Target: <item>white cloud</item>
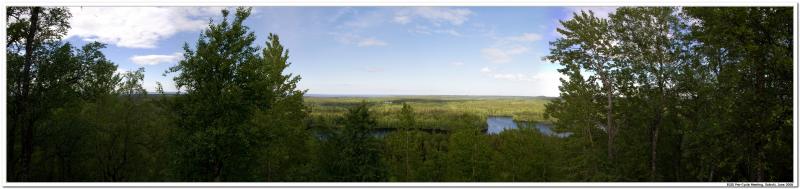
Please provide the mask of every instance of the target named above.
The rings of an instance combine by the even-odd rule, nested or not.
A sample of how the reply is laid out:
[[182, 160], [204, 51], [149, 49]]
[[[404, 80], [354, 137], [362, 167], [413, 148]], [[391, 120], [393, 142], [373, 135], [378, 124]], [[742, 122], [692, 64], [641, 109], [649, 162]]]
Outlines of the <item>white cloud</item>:
[[337, 11], [332, 16], [328, 16], [327, 22], [333, 23], [348, 15], [355, 14], [356, 12], [355, 8], [349, 7], [338, 8]]
[[528, 48], [521, 46], [514, 46], [507, 48], [497, 48], [495, 47], [482, 49], [482, 53], [486, 59], [493, 63], [504, 63], [512, 61], [512, 56], [524, 53], [528, 51]]
[[374, 37], [364, 36], [360, 35], [367, 29], [378, 26], [385, 22], [386, 22], [387, 16], [386, 12], [375, 11], [364, 13], [360, 12], [358, 9], [346, 8], [344, 9], [340, 9], [331, 19], [331, 21], [335, 21], [342, 20], [342, 24], [337, 26], [337, 31], [329, 33], [334, 39], [340, 43], [348, 45], [354, 45], [360, 47], [383, 46], [389, 45], [388, 43]]
[[401, 24], [406, 24], [410, 22], [411, 20], [411, 18], [410, 17], [405, 15], [400, 15], [402, 16], [396, 16], [394, 17], [394, 21]]
[[360, 47], [381, 46], [385, 46], [389, 44], [384, 41], [380, 40], [373, 37], [364, 37], [356, 34], [350, 33], [331, 33], [331, 35], [334, 35], [335, 39], [339, 42], [343, 44], [350, 45], [355, 45]]
[[[603, 18], [607, 19], [609, 16], [609, 14], [615, 12], [618, 7], [567, 7], [562, 10], [567, 13], [565, 17], [557, 20], [553, 20], [553, 22], [557, 27], [555, 28], [563, 28], [559, 21], [566, 21], [571, 19], [575, 16], [572, 14], [581, 14], [581, 11], [585, 11], [588, 15], [589, 11], [593, 12], [595, 16], [599, 18]], [[557, 29], [553, 29], [551, 34], [552, 36], [559, 37], [566, 37], [557, 31]]]
[[449, 29], [445, 30], [439, 30], [433, 31], [437, 33], [442, 33], [451, 35], [456, 36], [461, 36], [461, 33], [458, 32], [452, 29]]
[[496, 79], [516, 81], [523, 81], [536, 82], [540, 81], [554, 83], [559, 83], [559, 77], [561, 77], [560, 73], [554, 72], [547, 72], [543, 73], [540, 73], [531, 75], [518, 73], [514, 74], [509, 73], [505, 74], [495, 74], [491, 76]]
[[117, 74], [119, 74], [120, 75], [125, 73], [129, 71], [128, 70], [123, 68], [117, 68], [114, 73]]
[[394, 21], [401, 24], [406, 24], [411, 22], [415, 18], [420, 18], [428, 21], [434, 24], [439, 25], [443, 23], [447, 23], [453, 25], [460, 25], [467, 21], [472, 13], [469, 9], [459, 8], [428, 7], [415, 7], [413, 8], [403, 9], [397, 12], [394, 17]]
[[608, 18], [609, 14], [614, 12], [618, 7], [569, 7], [564, 10], [570, 13], [567, 19], [571, 19], [573, 17], [572, 13], [575, 13], [580, 14], [581, 11], [584, 11], [588, 13], [589, 11], [593, 12], [596, 17], [603, 18]]
[[493, 63], [504, 63], [512, 61], [513, 56], [525, 53], [529, 51], [528, 46], [542, 39], [542, 35], [535, 33], [522, 33], [522, 34], [513, 36], [495, 37], [491, 36], [495, 40], [491, 47], [482, 49], [482, 53], [484, 57], [488, 60]]
[[537, 41], [542, 39], [542, 36], [538, 34], [534, 33], [523, 33], [523, 34], [519, 36], [513, 36], [508, 38], [513, 41], [526, 42], [532, 42]]
[[71, 7], [70, 9], [72, 16], [69, 21], [71, 26], [66, 38], [73, 37], [78, 37], [87, 41], [97, 41], [105, 43], [109, 43], [120, 47], [137, 48], [155, 48], [159, 41], [170, 37], [179, 32], [192, 31], [199, 31], [207, 26], [209, 17], [218, 15], [221, 8], [209, 7], [190, 8], [186, 7]]
[[359, 30], [379, 26], [385, 22], [387, 22], [387, 20], [390, 15], [384, 12], [379, 11], [375, 11], [363, 13], [357, 10], [354, 10], [349, 13], [346, 13], [347, 16], [345, 20], [343, 20], [342, 24], [337, 27], [340, 29], [352, 31], [353, 30]]
[[435, 34], [446, 34], [454, 36], [462, 36], [462, 34], [454, 29], [441, 29], [437, 27], [437, 29], [434, 29], [426, 26], [420, 25], [416, 25], [414, 28], [409, 30], [409, 32], [415, 33], [428, 35]]
[[479, 71], [482, 73], [490, 73], [494, 71], [490, 68], [488, 67], [484, 67]]
[[363, 38], [365, 39], [360, 39], [360, 40], [357, 45], [357, 46], [361, 47], [378, 46], [386, 46], [387, 44], [386, 42], [372, 38]]
[[531, 86], [537, 89], [540, 94], [547, 96], [558, 96], [559, 93], [558, 88], [560, 86], [560, 82], [559, 78], [564, 78], [566, 77], [557, 72], [553, 71], [554, 72], [542, 72], [534, 74], [508, 73], [503, 74], [499, 73], [490, 75], [492, 76], [490, 77], [500, 80], [519, 82], [525, 82], [532, 83]]
[[162, 63], [171, 63], [180, 61], [183, 58], [182, 53], [177, 52], [170, 55], [137, 55], [130, 58], [130, 60], [134, 63], [138, 65], [156, 65]]

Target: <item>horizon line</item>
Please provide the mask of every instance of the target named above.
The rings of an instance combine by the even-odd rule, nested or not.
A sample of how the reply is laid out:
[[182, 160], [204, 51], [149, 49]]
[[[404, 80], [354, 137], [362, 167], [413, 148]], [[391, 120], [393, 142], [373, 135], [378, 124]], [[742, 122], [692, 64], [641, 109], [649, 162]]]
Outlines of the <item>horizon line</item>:
[[[392, 96], [396, 97], [407, 96], [459, 96], [492, 97], [541, 97], [554, 98], [558, 98], [558, 96], [534, 95], [503, 95], [499, 94], [493, 95], [468, 94], [370, 94], [366, 93], [362, 94], [344, 93], [305, 93], [304, 96], [315, 97], [371, 97]], [[178, 91], [164, 91], [164, 94], [178, 94]], [[159, 94], [157, 93], [148, 91], [148, 94]]]

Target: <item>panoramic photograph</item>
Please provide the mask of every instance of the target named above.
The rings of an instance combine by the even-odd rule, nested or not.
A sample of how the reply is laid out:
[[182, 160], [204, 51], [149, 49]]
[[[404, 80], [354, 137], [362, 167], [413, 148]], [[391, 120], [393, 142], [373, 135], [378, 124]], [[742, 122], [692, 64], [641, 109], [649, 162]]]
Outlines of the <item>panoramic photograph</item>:
[[456, 182], [479, 183], [626, 182], [795, 182], [793, 110], [795, 38], [795, 7], [578, 6], [242, 6], [220, 7], [192, 6], [109, 6], [6, 6], [5, 103], [5, 182], [354, 182]]

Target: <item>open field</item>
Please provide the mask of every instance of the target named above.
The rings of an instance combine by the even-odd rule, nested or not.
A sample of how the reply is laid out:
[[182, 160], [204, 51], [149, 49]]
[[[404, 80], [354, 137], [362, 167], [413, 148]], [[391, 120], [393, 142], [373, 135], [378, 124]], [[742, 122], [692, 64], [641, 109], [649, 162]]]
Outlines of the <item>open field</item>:
[[398, 128], [399, 115], [403, 102], [413, 107], [418, 127], [425, 128], [456, 129], [453, 127], [485, 126], [486, 116], [512, 116], [515, 121], [542, 122], [552, 122], [543, 117], [545, 106], [552, 98], [544, 97], [516, 97], [494, 96], [362, 96], [358, 97], [354, 96], [322, 97], [310, 95], [304, 99], [306, 104], [311, 110], [310, 117], [315, 120], [327, 120], [342, 116], [347, 113], [348, 108], [355, 106], [364, 101], [371, 105], [370, 112], [376, 119], [379, 127]]

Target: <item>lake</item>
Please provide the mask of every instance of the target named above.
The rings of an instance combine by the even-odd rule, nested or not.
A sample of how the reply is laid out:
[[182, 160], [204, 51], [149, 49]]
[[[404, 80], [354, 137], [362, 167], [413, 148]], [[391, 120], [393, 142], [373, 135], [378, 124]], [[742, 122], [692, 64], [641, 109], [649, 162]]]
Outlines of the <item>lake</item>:
[[522, 125], [528, 127], [532, 126], [537, 129], [540, 133], [550, 136], [555, 136], [561, 138], [567, 137], [573, 134], [570, 132], [559, 133], [555, 132], [551, 129], [552, 125], [543, 123], [519, 122], [515, 122], [512, 117], [508, 116], [489, 116], [487, 119], [487, 134], [498, 134], [506, 130], [517, 129], [520, 127], [517, 125]]
[[[518, 129], [520, 125], [529, 128], [536, 128], [541, 133], [548, 136], [553, 136], [561, 138], [568, 137], [574, 133], [569, 132], [559, 133], [552, 130], [552, 125], [544, 123], [532, 122], [514, 121], [512, 117], [508, 116], [489, 116], [487, 119], [487, 125], [486, 134], [498, 134], [506, 130]], [[370, 130], [370, 132], [373, 137], [380, 138], [384, 138], [389, 133], [396, 131], [396, 128], [378, 128]], [[316, 130], [315, 135], [318, 140], [326, 140], [333, 135], [334, 131], [328, 130], [324, 131]], [[438, 129], [415, 129], [417, 130], [432, 133], [446, 133], [446, 130]]]

